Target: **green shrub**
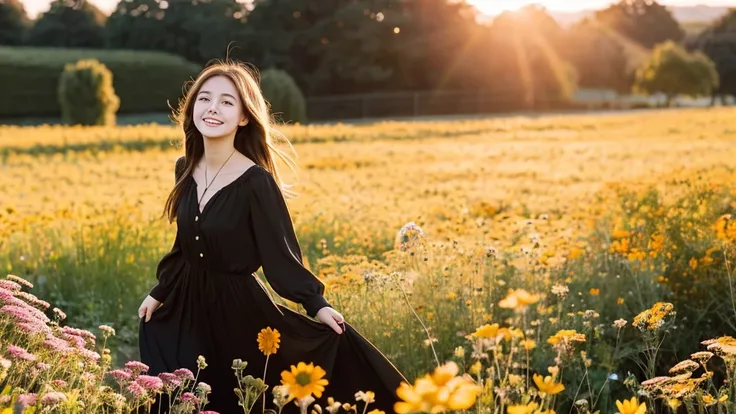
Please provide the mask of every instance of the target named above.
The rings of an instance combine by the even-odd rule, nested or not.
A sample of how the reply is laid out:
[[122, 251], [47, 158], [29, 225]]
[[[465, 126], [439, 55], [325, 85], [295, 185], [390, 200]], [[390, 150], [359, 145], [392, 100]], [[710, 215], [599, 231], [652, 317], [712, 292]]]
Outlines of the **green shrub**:
[[113, 76], [113, 86], [120, 98], [120, 108], [118, 113], [137, 113], [170, 112], [170, 105], [175, 106], [182, 93], [184, 83], [199, 73], [201, 66], [187, 61], [180, 57], [160, 52], [117, 50], [43, 48], [35, 47], [12, 47], [0, 46], [0, 79], [7, 79], [3, 86], [3, 92], [14, 99], [0, 100], [0, 118], [21, 117], [47, 117], [60, 116], [61, 110], [57, 97], [59, 74], [67, 64], [86, 59], [95, 59], [109, 68]]
[[112, 74], [106, 66], [95, 59], [78, 60], [75, 64], [67, 64], [59, 78], [58, 97], [62, 115], [62, 122], [66, 124], [97, 125], [107, 126], [115, 124], [115, 115], [120, 106], [120, 100], [113, 87]]
[[282, 70], [274, 69], [266, 69], [261, 74], [261, 87], [265, 98], [271, 106], [272, 113], [280, 120], [284, 122], [293, 122], [306, 123], [307, 118], [306, 113], [306, 104], [304, 96], [295, 81], [289, 74]]

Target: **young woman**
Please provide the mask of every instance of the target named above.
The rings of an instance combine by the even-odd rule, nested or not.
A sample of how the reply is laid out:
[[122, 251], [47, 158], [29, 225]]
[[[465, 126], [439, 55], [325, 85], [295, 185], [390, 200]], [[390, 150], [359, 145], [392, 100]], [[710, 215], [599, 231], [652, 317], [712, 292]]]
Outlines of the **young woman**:
[[[281, 382], [281, 372], [302, 361], [323, 367], [329, 382], [320, 401], [324, 408], [327, 397], [354, 404], [357, 391], [373, 391], [376, 397], [369, 409], [378, 408], [390, 414], [397, 399], [395, 390], [405, 378], [382, 354], [344, 320], [323, 297], [324, 285], [303, 266], [301, 253], [284, 197], [287, 192], [282, 186], [274, 161], [274, 154], [291, 162], [274, 144], [269, 111], [254, 75], [243, 64], [219, 63], [202, 70], [175, 114], [185, 134], [185, 155], [177, 160], [175, 167], [175, 185], [166, 202], [165, 211], [170, 221], [177, 220], [177, 233], [171, 250], [161, 260], [157, 269], [157, 284], [139, 307], [141, 360], [150, 367], [149, 376], [186, 367], [196, 373], [198, 355], [204, 356], [208, 365], [198, 378], [213, 388], [206, 408], [224, 414], [243, 413], [234, 391], [238, 383], [232, 367], [235, 358], [248, 362], [245, 373], [264, 380], [269, 386], [266, 408], [273, 407], [271, 390]], [[263, 379], [265, 356], [258, 350], [257, 334], [267, 326], [280, 332], [280, 348], [269, 357], [267, 377]], [[274, 302], [255, 273], [261, 267], [271, 287], [281, 296], [302, 305], [310, 318]], [[254, 406], [254, 412], [261, 412], [261, 402]], [[292, 402], [285, 411], [297, 409]]]

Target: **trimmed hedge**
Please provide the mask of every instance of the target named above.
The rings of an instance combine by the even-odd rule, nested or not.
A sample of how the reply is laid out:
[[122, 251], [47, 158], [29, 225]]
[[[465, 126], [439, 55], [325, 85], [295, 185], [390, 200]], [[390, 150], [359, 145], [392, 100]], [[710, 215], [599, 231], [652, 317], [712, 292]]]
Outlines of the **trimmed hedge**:
[[170, 110], [169, 105], [176, 107], [178, 99], [182, 96], [184, 83], [193, 78], [201, 71], [201, 66], [174, 55], [158, 52], [118, 50], [70, 49], [31, 47], [0, 47], [0, 84], [5, 95], [13, 98], [0, 100], [0, 118], [36, 116], [60, 116], [61, 112], [57, 96], [58, 82], [66, 64], [73, 63], [83, 59], [96, 59], [109, 68], [113, 75], [113, 86], [120, 99], [120, 108], [118, 113], [137, 113], [166, 112]]
[[306, 104], [304, 96], [295, 81], [287, 72], [277, 69], [267, 69], [261, 73], [260, 80], [261, 88], [265, 98], [270, 106], [270, 110], [280, 122], [288, 123], [295, 122], [305, 124], [307, 120]]

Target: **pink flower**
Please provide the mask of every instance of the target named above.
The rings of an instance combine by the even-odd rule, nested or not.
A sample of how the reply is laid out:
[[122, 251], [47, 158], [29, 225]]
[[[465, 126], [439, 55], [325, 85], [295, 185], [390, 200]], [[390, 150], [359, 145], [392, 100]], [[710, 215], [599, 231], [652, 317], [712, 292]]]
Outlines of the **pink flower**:
[[63, 388], [67, 386], [67, 382], [63, 380], [59, 379], [55, 379], [57, 380], [53, 380], [52, 383], [55, 387], [59, 388]]
[[12, 274], [8, 274], [6, 277], [7, 280], [11, 281], [29, 288], [31, 290], [34, 286], [32, 283], [18, 276]]
[[95, 382], [97, 379], [96, 375], [94, 373], [90, 372], [85, 372], [81, 374], [81, 377], [82, 381], [90, 383]]
[[206, 411], [200, 411], [200, 414], [221, 414], [215, 411], [208, 410]]
[[60, 309], [57, 307], [56, 306], [53, 310], [53, 312], [55, 315], [59, 320], [63, 320], [66, 319], [67, 315]]
[[189, 369], [185, 368], [180, 368], [176, 370], [175, 369], [174, 374], [177, 375], [180, 379], [184, 380], [184, 379], [193, 381], [195, 379], [193, 373]]
[[7, 349], [10, 354], [12, 358], [19, 359], [29, 361], [36, 361], [36, 356], [30, 353], [23, 348], [15, 345], [8, 345]]
[[131, 369], [135, 375], [136, 374], [146, 372], [149, 370], [149, 367], [145, 364], [141, 362], [137, 361], [130, 361], [125, 364], [125, 367]]
[[78, 350], [76, 351], [84, 357], [92, 361], [96, 361], [100, 359], [100, 354], [95, 351], [94, 351], [84, 348], [80, 349], [76, 349]]
[[17, 325], [20, 330], [26, 334], [30, 335], [41, 334], [39, 333], [48, 334], [52, 334], [51, 329], [46, 325], [37, 321], [35, 322], [22, 322]]
[[146, 375], [141, 375], [136, 378], [136, 382], [148, 391], [160, 391], [163, 387], [163, 381], [159, 377]]
[[53, 391], [44, 395], [41, 399], [41, 404], [45, 406], [48, 405], [55, 405], [63, 401], [66, 401], [66, 395], [61, 392]]
[[127, 390], [136, 398], [141, 398], [145, 396], [146, 396], [146, 391], [141, 385], [136, 382], [130, 382], [127, 387]]
[[171, 391], [181, 386], [182, 385], [182, 381], [176, 374], [164, 372], [159, 374], [158, 377], [163, 381], [164, 387], [167, 391]]
[[65, 354], [73, 350], [75, 348], [70, 347], [67, 342], [57, 337], [51, 335], [47, 335], [47, 339], [43, 343], [52, 350], [56, 351], [60, 353]]
[[[15, 297], [12, 291], [4, 288], [0, 286], [0, 302], [4, 302], [8, 303], [12, 301]], [[1, 279], [0, 282], [4, 282]]]
[[0, 280], [0, 288], [13, 292], [16, 292], [21, 290], [21, 285], [15, 282], [8, 280]]
[[11, 367], [12, 363], [11, 361], [6, 359], [1, 356], [0, 357], [0, 368], [7, 370], [8, 369]]
[[46, 310], [50, 307], [49, 303], [38, 298], [33, 294], [26, 292], [20, 291], [15, 293], [15, 296], [26, 301], [30, 305], [40, 308], [42, 310]]
[[27, 407], [35, 405], [38, 399], [38, 398], [37, 394], [33, 393], [24, 393], [26, 394], [21, 394], [17, 397], [17, 401], [21, 406], [24, 411]]
[[92, 340], [96, 340], [96, 336], [91, 332], [89, 331], [71, 327], [65, 325], [62, 329], [64, 333], [71, 335], [73, 335]]
[[204, 393], [207, 394], [211, 393], [212, 389], [210, 385], [204, 382], [199, 382], [197, 385], [196, 390]]
[[108, 374], [115, 379], [118, 384], [122, 387], [128, 381], [132, 378], [132, 372], [126, 369], [125, 370], [121, 369], [117, 369], [109, 372]]
[[197, 398], [193, 393], [189, 392], [185, 392], [178, 398], [182, 401], [187, 402], [192, 402], [196, 404], [198, 404], [199, 400]]
[[67, 340], [70, 343], [74, 344], [74, 346], [78, 349], [84, 349], [86, 346], [86, 342], [84, 338], [78, 336], [66, 334], [63, 334], [63, 339]]
[[37, 322], [48, 323], [50, 320], [46, 317], [44, 313], [39, 310], [32, 307], [21, 300], [13, 298], [16, 299], [10, 304], [3, 305], [0, 309], [3, 313], [11, 315], [20, 321], [31, 322]]
[[[49, 370], [51, 367], [51, 365], [47, 363], [43, 362], [38, 362], [36, 366], [39, 370], [44, 371]], [[63, 380], [55, 380], [58, 381], [62, 381], [63, 383]], [[65, 381], [64, 384], [65, 385], [66, 385]]]

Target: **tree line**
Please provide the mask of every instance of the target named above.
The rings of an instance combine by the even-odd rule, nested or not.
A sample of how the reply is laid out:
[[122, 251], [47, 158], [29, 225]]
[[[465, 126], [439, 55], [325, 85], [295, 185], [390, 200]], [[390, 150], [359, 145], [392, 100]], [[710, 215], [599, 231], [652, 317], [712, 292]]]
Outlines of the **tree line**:
[[[151, 50], [173, 53], [202, 65], [213, 59], [228, 57], [249, 62], [260, 68], [277, 68], [289, 72], [306, 96], [396, 91], [466, 90], [513, 94], [523, 101], [567, 96], [575, 86], [612, 89], [626, 93], [637, 87], [661, 92], [680, 87], [680, 92], [712, 90], [714, 94], [736, 94], [736, 11], [731, 12], [699, 34], [689, 36], [667, 8], [653, 0], [622, 0], [569, 27], [562, 27], [545, 10], [534, 5], [487, 20], [481, 19], [475, 9], [461, 0], [256, 0], [244, 4], [233, 0], [121, 0], [109, 16], [83, 0], [53, 0], [49, 10], [31, 21], [19, 0], [6, 0], [0, 3], [0, 45]], [[651, 73], [658, 70], [679, 70], [678, 75], [656, 80]], [[719, 77], [716, 83], [708, 79], [712, 71]], [[672, 84], [688, 82], [688, 88]]]

